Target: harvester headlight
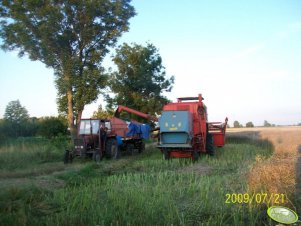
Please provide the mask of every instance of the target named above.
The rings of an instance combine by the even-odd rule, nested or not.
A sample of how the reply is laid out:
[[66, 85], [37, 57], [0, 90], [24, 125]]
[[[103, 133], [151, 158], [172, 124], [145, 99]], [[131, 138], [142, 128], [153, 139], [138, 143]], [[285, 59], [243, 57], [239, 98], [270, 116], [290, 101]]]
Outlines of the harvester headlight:
[[167, 121], [166, 123], [165, 121], [165, 127], [168, 127], [169, 126]]

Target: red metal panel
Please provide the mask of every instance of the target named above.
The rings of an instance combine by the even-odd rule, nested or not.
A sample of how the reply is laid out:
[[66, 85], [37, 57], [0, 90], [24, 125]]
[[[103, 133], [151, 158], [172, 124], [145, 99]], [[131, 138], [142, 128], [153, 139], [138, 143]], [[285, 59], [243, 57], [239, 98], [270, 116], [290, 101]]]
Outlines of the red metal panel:
[[220, 147], [224, 146], [225, 142], [225, 134], [221, 133], [213, 133], [213, 137], [214, 145], [218, 147]]
[[171, 151], [170, 153], [170, 157], [173, 158], [188, 158], [192, 157], [192, 152], [188, 152], [176, 151]]
[[125, 136], [128, 131], [128, 126], [126, 122], [125, 121], [115, 117], [114, 116], [111, 120], [112, 130], [112, 134], [115, 134], [119, 136], [125, 137]]

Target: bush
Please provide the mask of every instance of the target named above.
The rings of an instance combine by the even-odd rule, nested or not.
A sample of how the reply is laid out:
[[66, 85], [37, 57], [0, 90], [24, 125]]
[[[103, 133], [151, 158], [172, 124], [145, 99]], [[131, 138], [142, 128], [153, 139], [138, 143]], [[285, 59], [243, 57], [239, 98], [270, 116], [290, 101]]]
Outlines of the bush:
[[51, 116], [53, 117], [47, 117], [41, 118], [39, 124], [38, 135], [40, 135], [44, 137], [51, 138], [67, 134], [67, 123], [65, 119], [60, 117], [55, 117]]
[[251, 121], [246, 123], [246, 127], [254, 127], [254, 125]]

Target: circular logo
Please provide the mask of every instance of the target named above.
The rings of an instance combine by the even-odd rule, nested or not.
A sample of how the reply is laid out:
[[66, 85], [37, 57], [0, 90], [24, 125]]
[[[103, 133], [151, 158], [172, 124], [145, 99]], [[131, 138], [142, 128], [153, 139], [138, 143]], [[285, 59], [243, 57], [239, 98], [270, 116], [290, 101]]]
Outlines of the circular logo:
[[292, 210], [286, 207], [278, 206], [273, 206], [269, 208], [268, 207], [267, 213], [271, 219], [275, 220], [277, 222], [285, 224], [292, 224], [298, 221], [298, 215]]

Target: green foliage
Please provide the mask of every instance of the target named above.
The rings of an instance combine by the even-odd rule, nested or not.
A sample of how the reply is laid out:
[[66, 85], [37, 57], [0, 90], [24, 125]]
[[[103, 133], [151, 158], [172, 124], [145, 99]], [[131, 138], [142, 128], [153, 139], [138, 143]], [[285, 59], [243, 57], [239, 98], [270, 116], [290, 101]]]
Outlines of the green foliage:
[[16, 124], [20, 124], [23, 122], [28, 120], [29, 119], [29, 115], [28, 112], [25, 107], [21, 105], [19, 100], [14, 100], [16, 101], [10, 101], [6, 107], [4, 117], [4, 119], [12, 123]]
[[233, 126], [235, 128], [239, 128], [243, 127], [238, 121], [234, 121]]
[[29, 116], [25, 107], [21, 106], [19, 100], [15, 101], [11, 101], [7, 106], [5, 112], [4, 119], [0, 119], [0, 144], [5, 139], [9, 138], [26, 137], [30, 137], [38, 135], [50, 138], [56, 137], [60, 135], [67, 135], [67, 122], [65, 118], [61, 116], [59, 117], [46, 117], [38, 119], [39, 118], [33, 117], [29, 118]]
[[66, 137], [58, 137], [51, 140], [43, 138], [25, 138], [9, 139], [2, 143], [0, 147], [0, 169], [3, 170], [22, 169], [31, 168], [33, 171], [35, 165], [47, 162], [62, 161], [62, 158], [64, 151], [68, 145]]
[[163, 106], [168, 102], [167, 98], [163, 96], [163, 92], [170, 92], [174, 81], [174, 76], [167, 77], [164, 66], [162, 64], [162, 59], [158, 52], [158, 49], [153, 45], [148, 43], [146, 46], [135, 44], [129, 45], [125, 43], [116, 50], [116, 54], [113, 58], [114, 63], [117, 65], [118, 71], [112, 73], [110, 83], [111, 89], [115, 96], [111, 97], [107, 96], [107, 100], [109, 108], [112, 108], [117, 105], [123, 105], [146, 113], [153, 114], [161, 111]]
[[0, 204], [2, 215], [0, 218], [0, 225], [17, 225], [21, 226], [30, 225], [38, 225], [34, 218], [28, 218], [28, 216], [34, 216], [36, 217], [45, 215], [51, 212], [54, 206], [54, 204], [46, 203], [44, 199], [48, 192], [37, 187], [32, 185], [24, 187], [14, 187], [6, 189], [0, 191]]
[[264, 120], [264, 125], [262, 126], [267, 127], [271, 127], [273, 125], [266, 120]]
[[254, 127], [254, 125], [251, 121], [246, 123], [246, 127]]
[[26, 55], [32, 60], [37, 60], [42, 62], [48, 67], [53, 68], [56, 75], [56, 86], [58, 90], [58, 103], [60, 111], [67, 111], [69, 128], [74, 132], [74, 116], [80, 118], [85, 105], [94, 101], [98, 96], [100, 90], [105, 86], [106, 77], [104, 70], [101, 66], [101, 62], [111, 47], [113, 47], [122, 33], [128, 31], [129, 27], [129, 19], [135, 15], [134, 9], [130, 4], [130, 0], [121, 0], [115, 1], [107, 0], [49, 1], [34, 1], [30, 0], [16, 1], [10, 1], [6, 0], [0, 2], [0, 36], [3, 42], [1, 46], [3, 50], [17, 50], [20, 56]]
[[67, 122], [65, 118], [61, 117], [55, 117], [51, 116], [53, 117], [44, 117], [39, 119], [39, 125], [38, 134], [47, 138], [51, 138], [56, 137], [60, 135], [66, 135], [67, 133]]
[[26, 109], [26, 108], [21, 105], [19, 100], [15, 100], [17, 101], [13, 101], [9, 102], [5, 110], [4, 118], [0, 123], [0, 137], [4, 138], [9, 137], [30, 136], [32, 136], [36, 134], [37, 128], [37, 120], [34, 116], [33, 118], [29, 118], [29, 115]]
[[112, 118], [114, 113], [112, 112], [114, 111], [107, 110], [103, 110], [102, 105], [99, 105], [98, 110], [93, 112], [92, 118], [99, 119], [108, 119]]

